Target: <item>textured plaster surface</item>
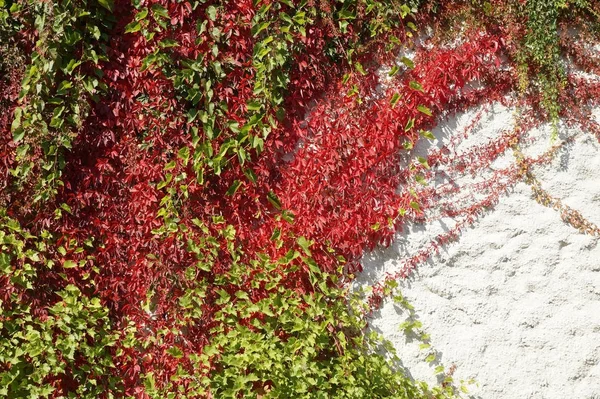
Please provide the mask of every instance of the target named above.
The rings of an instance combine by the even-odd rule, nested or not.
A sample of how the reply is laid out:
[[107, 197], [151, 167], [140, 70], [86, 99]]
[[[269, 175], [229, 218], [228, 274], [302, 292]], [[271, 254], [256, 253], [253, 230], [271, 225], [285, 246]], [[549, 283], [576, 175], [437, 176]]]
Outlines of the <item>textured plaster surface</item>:
[[[562, 221], [559, 212], [535, 202], [530, 186], [518, 182], [497, 204], [461, 235], [458, 241], [445, 246], [439, 254], [420, 266], [411, 278], [401, 283], [402, 292], [414, 306], [419, 319], [430, 336], [432, 345], [440, 354], [438, 361], [448, 368], [456, 365], [455, 380], [475, 378], [478, 384], [470, 387], [471, 397], [488, 399], [563, 398], [600, 399], [600, 239], [580, 232]], [[535, 168], [535, 174], [547, 192], [578, 211], [591, 222], [600, 226], [600, 143], [590, 134], [567, 129], [562, 126], [559, 137], [578, 135], [574, 142], [563, 147], [550, 164]], [[407, 227], [391, 247], [367, 254], [364, 259], [365, 270], [356, 284], [369, 285], [381, 280], [385, 273], [395, 271], [408, 256], [424, 246], [434, 237], [455, 224], [450, 218]], [[372, 320], [372, 326], [393, 343], [404, 365], [414, 377], [435, 383], [434, 366], [423, 362], [426, 354], [418, 350], [419, 341], [409, 339], [398, 327], [408, 315], [388, 301]], [[484, 143], [514, 125], [512, 111], [495, 104], [484, 116], [478, 128], [458, 146], [460, 150]], [[442, 123], [434, 132], [438, 140], [430, 146], [445, 144], [472, 119], [475, 110]], [[532, 142], [524, 151], [528, 154], [541, 154], [550, 147], [550, 128], [544, 127], [531, 132]], [[496, 161], [492, 167], [505, 167], [515, 160], [510, 152]], [[424, 154], [430, 149], [423, 147], [416, 150]], [[594, 114], [600, 122], [600, 110]]]

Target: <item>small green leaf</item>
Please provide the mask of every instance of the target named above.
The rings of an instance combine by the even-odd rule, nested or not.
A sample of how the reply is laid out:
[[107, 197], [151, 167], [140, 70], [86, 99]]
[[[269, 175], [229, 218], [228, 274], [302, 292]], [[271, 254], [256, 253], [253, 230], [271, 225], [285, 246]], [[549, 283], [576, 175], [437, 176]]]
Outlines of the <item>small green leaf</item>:
[[148, 14], [148, 9], [146, 8], [144, 8], [135, 15], [135, 21], [139, 21], [145, 19]]
[[63, 267], [68, 269], [69, 268], [73, 268], [77, 267], [77, 262], [76, 262], [72, 260], [65, 260], [63, 264]]
[[431, 117], [432, 115], [432, 111], [427, 107], [423, 105], [419, 105], [417, 108], [417, 110]]
[[208, 16], [211, 21], [215, 21], [216, 20], [216, 16], [217, 10], [215, 6], [211, 5], [207, 8], [206, 12]]
[[172, 161], [171, 161], [164, 166], [164, 169], [165, 171], [170, 170], [176, 167], [176, 161], [174, 160]]
[[412, 69], [416, 68], [415, 67], [415, 65], [413, 61], [405, 56], [403, 58], [402, 56], [401, 62], [409, 68]]
[[103, 7], [109, 11], [112, 12], [114, 9], [114, 1], [112, 0], [98, 0], [98, 3]]
[[242, 290], [238, 290], [235, 294], [238, 299], [248, 300], [250, 299], [248, 294], [247, 292]]
[[69, 89], [73, 86], [71, 82], [69, 81], [63, 80], [60, 84], [57, 90], [56, 95], [63, 95], [67, 93]]
[[281, 203], [279, 199], [274, 192], [270, 191], [267, 196], [267, 197], [269, 201], [276, 209], [281, 210]]
[[304, 237], [302, 236], [297, 239], [297, 242], [300, 247], [301, 247], [306, 254], [308, 256], [312, 256], [312, 254], [309, 248], [313, 243], [313, 241], [308, 240]]
[[241, 181], [237, 180], [235, 180], [233, 184], [231, 186], [226, 193], [226, 195], [231, 196], [233, 196], [237, 191], [241, 185]]
[[167, 18], [169, 17], [167, 9], [162, 6], [163, 5], [158, 4], [154, 4], [151, 8], [152, 11], [154, 16], [159, 16], [163, 18]]
[[174, 346], [166, 350], [166, 352], [176, 359], [183, 357], [183, 352], [179, 348]]
[[157, 44], [162, 48], [168, 48], [175, 47], [179, 46], [179, 43], [176, 41], [172, 39], [163, 39]]
[[141, 23], [138, 21], [132, 21], [132, 22], [125, 26], [125, 30], [124, 33], [134, 33], [140, 31], [142, 26], [141, 27]]
[[427, 169], [430, 169], [430, 165], [428, 163], [427, 159], [419, 156], [420, 157], [417, 157], [418, 162], [422, 165]]
[[20, 145], [16, 150], [17, 158], [23, 158], [27, 153], [30, 147], [29, 144], [22, 144], [24, 145]]
[[247, 106], [248, 111], [259, 111], [261, 108], [261, 103], [257, 101], [252, 101], [248, 103]]
[[281, 234], [281, 230], [277, 228], [275, 228], [270, 239], [271, 240], [273, 241], [279, 239]]
[[254, 26], [252, 30], [253, 33], [252, 33], [254, 37], [258, 36], [263, 30], [267, 29], [270, 24], [270, 22], [268, 21], [266, 21]]
[[404, 19], [407, 15], [409, 15], [411, 11], [409, 7], [405, 4], [402, 4], [400, 8], [401, 17]]
[[355, 62], [354, 65], [356, 69], [360, 74], [364, 76], [367, 75], [367, 74], [364, 69], [361, 63], [357, 62]]
[[74, 70], [76, 68], [83, 62], [79, 61], [78, 61], [74, 59], [71, 59], [67, 65], [65, 69], [65, 70], [67, 74], [71, 74]]
[[257, 177], [253, 170], [251, 169], [244, 169], [244, 173], [247, 178], [253, 183], [256, 183], [257, 179]]
[[401, 97], [399, 93], [394, 93], [390, 101], [392, 108], [395, 107]]
[[190, 155], [190, 151], [189, 147], [182, 147], [178, 152], [178, 158], [180, 158], [183, 162], [184, 165], [187, 165], [189, 161]]
[[293, 213], [286, 210], [283, 210], [281, 214], [281, 216], [283, 219], [284, 220], [291, 224], [295, 223], [294, 222], [295, 216]]
[[69, 205], [65, 203], [62, 203], [60, 206], [61, 208], [70, 214], [72, 214], [72, 211]]
[[409, 86], [411, 89], [423, 92], [423, 88], [421, 84], [415, 81], [410, 81]]
[[421, 130], [419, 133], [424, 137], [432, 141], [436, 139], [432, 132], [430, 131]]
[[14, 142], [18, 142], [22, 140], [24, 136], [25, 133], [23, 128], [21, 127], [19, 127], [13, 130], [13, 140]]

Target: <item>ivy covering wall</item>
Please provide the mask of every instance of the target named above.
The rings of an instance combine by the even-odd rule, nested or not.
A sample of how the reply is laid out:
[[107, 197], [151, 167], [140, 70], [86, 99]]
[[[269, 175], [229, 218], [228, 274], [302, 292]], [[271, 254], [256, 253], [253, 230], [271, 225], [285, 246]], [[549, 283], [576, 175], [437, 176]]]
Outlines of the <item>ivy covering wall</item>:
[[[397, 282], [468, 225], [512, 183], [520, 179], [534, 181], [529, 166], [545, 159], [521, 159], [520, 168], [491, 177], [480, 189], [486, 199], [462, 208], [448, 203], [441, 213], [462, 218], [461, 225], [415, 256], [400, 273], [365, 292], [349, 291], [364, 251], [390, 242], [405, 223], [422, 219], [433, 203], [453, 193], [435, 191], [427, 185], [442, 162], [474, 175], [505, 151], [518, 151], [522, 133], [547, 121], [559, 129], [559, 120], [600, 138], [600, 126], [589, 117], [600, 98], [600, 84], [580, 78], [579, 70], [599, 74], [600, 3], [594, 0], [548, 1], [244, 0], [240, 1], [98, 0], [0, 0], [0, 397], [17, 398], [292, 398], [440, 398], [457, 396], [466, 386], [453, 380], [451, 371], [439, 366], [440, 385], [431, 387], [410, 378], [389, 345], [368, 328], [368, 317], [387, 297], [409, 312], [411, 307], [397, 290]], [[413, 156], [412, 149], [421, 140], [432, 140], [431, 129], [447, 115], [497, 100], [519, 109], [518, 126], [491, 147], [462, 158], [442, 152], [427, 159]], [[435, 353], [417, 320], [399, 326], [420, 336], [425, 362], [434, 362]]]

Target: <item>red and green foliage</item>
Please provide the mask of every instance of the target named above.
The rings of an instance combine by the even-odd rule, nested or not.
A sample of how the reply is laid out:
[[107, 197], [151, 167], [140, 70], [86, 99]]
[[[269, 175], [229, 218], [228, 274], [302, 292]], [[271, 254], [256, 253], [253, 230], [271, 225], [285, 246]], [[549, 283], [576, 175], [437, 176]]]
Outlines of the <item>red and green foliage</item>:
[[[423, 185], [443, 163], [462, 173], [477, 173], [519, 142], [520, 132], [509, 132], [494, 145], [458, 159], [446, 148], [428, 158], [413, 158], [411, 150], [444, 116], [496, 100], [522, 108], [524, 131], [544, 121], [562, 119], [600, 136], [599, 125], [590, 119], [589, 109], [598, 103], [600, 85], [582, 79], [559, 62], [562, 53], [587, 72], [599, 73], [600, 61], [586, 42], [599, 42], [598, 1], [424, 1], [414, 5], [392, 0], [169, 1], [165, 0], [0, 0], [2, 92], [0, 126], [0, 397], [312, 397], [316, 398], [449, 397], [455, 393], [449, 382], [433, 389], [407, 378], [387, 357], [377, 354], [378, 337], [366, 334], [366, 316], [399, 279], [470, 223], [522, 174], [519, 170], [500, 171], [479, 188], [487, 199], [459, 209], [446, 200], [458, 191], [437, 192]], [[423, 220], [428, 209], [441, 206], [445, 215], [460, 218], [459, 226], [412, 258], [402, 270], [373, 291], [368, 307], [348, 291], [347, 283], [359, 269], [363, 251], [389, 243], [405, 222]], [[578, 30], [574, 40], [565, 32], [573, 27]]]

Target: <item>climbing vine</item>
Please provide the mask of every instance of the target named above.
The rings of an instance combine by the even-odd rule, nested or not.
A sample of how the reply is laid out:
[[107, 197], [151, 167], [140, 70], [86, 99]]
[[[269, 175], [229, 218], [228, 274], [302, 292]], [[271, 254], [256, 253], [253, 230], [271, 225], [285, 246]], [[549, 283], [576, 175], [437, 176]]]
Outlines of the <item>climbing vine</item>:
[[[518, 166], [490, 172], [490, 163], [511, 149], [517, 154], [528, 132], [546, 122], [569, 124], [600, 139], [600, 129], [590, 116], [600, 97], [600, 85], [576, 75], [573, 66], [594, 74], [600, 72], [600, 59], [589, 46], [599, 41], [598, 1], [546, 1], [247, 0], [239, 1], [99, 0], [0, 0], [0, 105], [0, 397], [279, 398], [283, 397], [338, 398], [456, 397], [464, 386], [452, 381], [452, 369], [436, 368], [442, 382], [434, 387], [410, 378], [398, 365], [392, 347], [368, 328], [369, 315], [391, 297], [412, 315], [410, 306], [397, 290], [397, 282], [471, 224], [515, 182], [526, 178], [538, 195], [583, 227], [558, 201], [542, 195], [531, 169], [552, 157], [530, 158], [520, 155]], [[404, 224], [442, 216], [456, 217], [458, 224], [365, 294], [351, 292], [348, 284], [360, 269], [363, 251], [389, 244]], [[424, 158], [413, 153], [418, 143], [434, 139], [431, 130], [445, 117], [473, 107], [489, 107], [494, 101], [520, 110], [514, 127], [486, 147], [458, 155], [453, 142]], [[442, 169], [452, 176], [480, 174], [484, 179], [466, 187], [430, 185]], [[421, 338], [426, 362], [437, 359], [427, 335], [412, 317], [401, 327]], [[476, 202], [463, 195], [470, 189], [483, 194]], [[478, 124], [477, 117], [463, 136]]]

